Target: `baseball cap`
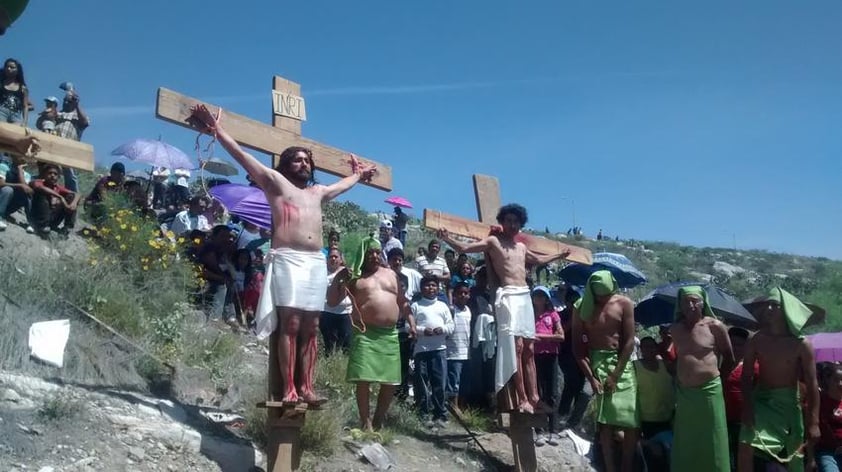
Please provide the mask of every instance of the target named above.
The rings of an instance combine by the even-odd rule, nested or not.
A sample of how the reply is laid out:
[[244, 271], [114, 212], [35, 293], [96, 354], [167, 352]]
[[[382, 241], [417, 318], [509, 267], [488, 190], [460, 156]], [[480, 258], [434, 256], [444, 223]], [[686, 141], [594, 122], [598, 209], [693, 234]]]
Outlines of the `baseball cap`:
[[391, 221], [387, 220], [382, 220], [380, 224], [380, 228], [383, 228], [392, 229], [393, 226]]
[[49, 96], [43, 99], [46, 102], [51, 102], [57, 104], [59, 103], [58, 99], [54, 96]]

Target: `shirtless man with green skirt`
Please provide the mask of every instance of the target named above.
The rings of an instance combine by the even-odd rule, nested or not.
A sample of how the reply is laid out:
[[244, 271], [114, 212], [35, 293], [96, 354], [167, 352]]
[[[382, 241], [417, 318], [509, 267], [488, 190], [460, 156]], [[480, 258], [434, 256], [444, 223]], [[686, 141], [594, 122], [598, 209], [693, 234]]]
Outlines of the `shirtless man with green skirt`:
[[708, 301], [706, 292], [699, 286], [686, 286], [679, 290], [675, 311], [675, 320], [670, 329], [676, 352], [676, 409], [673, 429], [674, 435], [672, 449], [671, 470], [685, 472], [730, 472], [730, 461], [727, 426], [721, 372], [730, 372], [734, 362], [732, 349], [726, 326], [716, 318]]

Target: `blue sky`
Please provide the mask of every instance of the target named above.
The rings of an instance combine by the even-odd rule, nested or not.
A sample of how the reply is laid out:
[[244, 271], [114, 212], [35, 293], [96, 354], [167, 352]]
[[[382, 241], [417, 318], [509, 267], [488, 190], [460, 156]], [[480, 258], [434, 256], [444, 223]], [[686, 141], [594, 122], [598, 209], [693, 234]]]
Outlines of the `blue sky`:
[[[110, 150], [135, 137], [159, 137], [191, 153], [195, 134], [153, 118], [156, 88], [163, 86], [216, 103], [239, 113], [270, 123], [272, 75], [278, 74], [302, 84], [308, 116], [303, 135], [393, 165], [395, 193], [423, 206], [475, 218], [470, 175], [482, 172], [500, 177], [503, 202], [519, 202], [530, 210], [530, 227], [563, 231], [572, 225], [574, 200], [576, 220], [592, 236], [598, 229], [625, 238], [665, 240], [697, 245], [756, 248], [842, 259], [842, 132], [842, 2], [825, 0], [801, 3], [773, 0], [734, 2], [572, 2], [426, 1], [306, 2], [248, 1], [239, 3], [190, 0], [110, 2], [83, 0], [34, 2], [2, 40], [7, 56], [21, 59], [33, 98], [60, 95], [59, 82], [74, 81], [94, 123], [86, 133], [102, 166], [111, 163]], [[390, 210], [382, 202], [387, 193], [359, 187], [346, 196], [371, 210]]]

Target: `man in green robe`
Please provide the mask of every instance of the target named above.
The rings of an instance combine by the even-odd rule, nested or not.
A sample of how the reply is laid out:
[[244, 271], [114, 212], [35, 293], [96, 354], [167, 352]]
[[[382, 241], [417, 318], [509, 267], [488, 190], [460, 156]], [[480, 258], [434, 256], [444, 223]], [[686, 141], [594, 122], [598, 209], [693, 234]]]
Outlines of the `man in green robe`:
[[734, 362], [732, 349], [726, 326], [716, 318], [703, 288], [696, 286], [687, 286], [679, 289], [675, 310], [675, 320], [669, 330], [676, 350], [676, 408], [674, 420], [671, 470], [685, 472], [730, 472], [730, 461], [727, 426], [721, 372], [729, 372]]
[[635, 327], [633, 301], [618, 293], [617, 282], [609, 271], [602, 270], [592, 273], [585, 287], [583, 296], [575, 305], [572, 323], [574, 353], [581, 369], [592, 386], [599, 430], [599, 437], [606, 472], [617, 471], [614, 461], [614, 443], [616, 434], [622, 431], [623, 439], [622, 463], [620, 470], [631, 472], [640, 423], [637, 408], [637, 385], [635, 373], [630, 358], [634, 348]]
[[[752, 369], [743, 369], [742, 388], [745, 401], [739, 449], [738, 470], [749, 472], [753, 471], [755, 457], [784, 464], [790, 472], [804, 471], [804, 453], [807, 445], [819, 439], [818, 415], [819, 397], [813, 349], [809, 341], [800, 334], [812, 314], [812, 310], [794, 296], [781, 288], [773, 288], [764, 298], [753, 304], [757, 309], [753, 311], [761, 324], [759, 332], [751, 339], [746, 347], [744, 365], [759, 364], [759, 376], [755, 380]], [[798, 382], [803, 382], [806, 388], [807, 415], [803, 412]], [[806, 435], [804, 421], [806, 417], [807, 422]]]

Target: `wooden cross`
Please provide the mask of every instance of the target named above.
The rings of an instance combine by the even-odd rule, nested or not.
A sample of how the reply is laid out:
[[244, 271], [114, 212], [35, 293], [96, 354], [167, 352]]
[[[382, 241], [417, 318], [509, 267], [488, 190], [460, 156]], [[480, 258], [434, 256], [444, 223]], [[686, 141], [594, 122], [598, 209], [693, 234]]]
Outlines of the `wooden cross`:
[[[316, 169], [341, 177], [350, 176], [351, 170], [348, 152], [301, 136], [300, 131], [300, 121], [291, 118], [291, 113], [273, 120], [276, 126], [268, 125], [252, 119], [224, 110], [223, 115], [223, 124], [227, 132], [242, 146], [264, 153], [278, 155], [286, 148], [292, 146], [302, 146], [313, 150]], [[205, 104], [213, 114], [219, 107], [162, 87], [158, 89], [156, 116], [160, 119], [192, 129], [197, 129], [187, 122], [191, 114], [191, 107], [198, 104]], [[358, 156], [361, 162], [376, 164], [377, 171], [371, 181], [361, 183], [383, 190], [392, 191], [392, 174], [390, 166]], [[297, 84], [278, 77], [292, 89], [298, 88]], [[300, 100], [303, 108], [303, 98], [294, 97]]]
[[[474, 191], [476, 202], [478, 221], [474, 221], [429, 209], [424, 209], [424, 225], [431, 230], [445, 229], [452, 234], [473, 239], [482, 239], [488, 236], [491, 225], [497, 224], [496, 219], [501, 203], [498, 178], [486, 175], [473, 174]], [[512, 445], [515, 470], [519, 472], [533, 472], [537, 470], [537, 460], [532, 429], [546, 426], [546, 415], [531, 415], [512, 411], [508, 416], [509, 434]], [[542, 254], [557, 254], [568, 248], [572, 252], [566, 259], [587, 264], [592, 264], [592, 255], [589, 250], [540, 237], [524, 234], [527, 247], [534, 252]], [[516, 403], [513, 399], [513, 387], [510, 381], [498, 395], [498, 406], [514, 407]], [[491, 285], [495, 285], [493, 269], [487, 275]], [[500, 414], [499, 419], [501, 426], [505, 421], [504, 415]], [[486, 263], [490, 261], [486, 256]]]
[[[273, 167], [277, 166], [280, 154], [289, 146], [302, 146], [312, 149], [316, 169], [342, 177], [350, 175], [351, 169], [348, 153], [338, 149], [301, 136], [301, 122], [307, 118], [304, 99], [300, 95], [300, 85], [276, 75], [273, 79], [273, 113], [272, 126], [227, 111], [223, 111], [223, 123], [227, 132], [241, 145], [273, 156]], [[278, 334], [277, 330], [269, 337], [268, 400], [257, 405], [268, 409], [268, 471], [273, 472], [286, 472], [298, 469], [301, 455], [300, 430], [305, 421], [307, 406], [303, 404], [290, 404], [280, 401], [285, 390], [280, 373], [278, 354]], [[185, 127], [193, 128], [187, 120], [191, 114], [190, 108], [197, 104], [204, 104], [214, 113], [217, 107], [164, 88], [159, 88], [157, 100], [156, 117]], [[364, 163], [374, 163], [378, 169], [372, 181], [361, 183], [390, 192], [392, 185], [391, 167], [361, 158]]]
[[[28, 131], [39, 140], [40, 150], [32, 158], [40, 162], [45, 162], [92, 172], [94, 168], [94, 153], [93, 148], [90, 144], [37, 131], [27, 129], [17, 124], [0, 123], [0, 128], [17, 137], [24, 137]], [[5, 146], [0, 146], [0, 152], [6, 152], [12, 154], [20, 154], [15, 150]]]
[[[501, 205], [498, 180], [494, 177], [479, 174], [475, 174], [473, 178], [478, 217], [479, 221], [471, 220], [430, 209], [424, 209], [424, 226], [432, 230], [445, 229], [452, 234], [478, 240], [488, 236], [491, 225], [496, 224], [496, 215]], [[577, 246], [570, 245], [545, 238], [524, 233], [525, 243], [531, 251], [541, 254], [557, 254], [567, 249], [571, 251], [567, 260], [590, 265], [593, 259], [590, 250]]]

